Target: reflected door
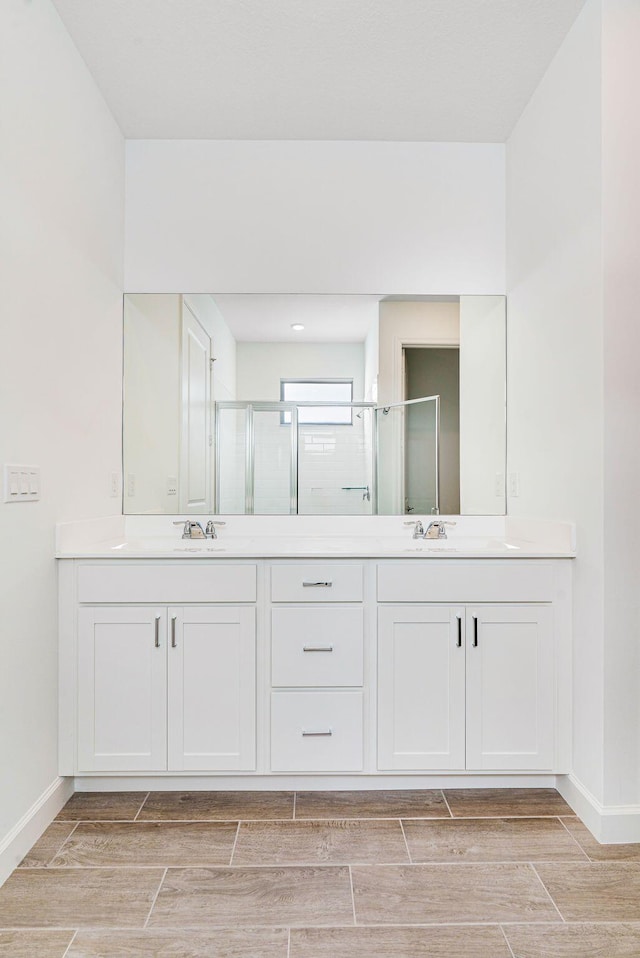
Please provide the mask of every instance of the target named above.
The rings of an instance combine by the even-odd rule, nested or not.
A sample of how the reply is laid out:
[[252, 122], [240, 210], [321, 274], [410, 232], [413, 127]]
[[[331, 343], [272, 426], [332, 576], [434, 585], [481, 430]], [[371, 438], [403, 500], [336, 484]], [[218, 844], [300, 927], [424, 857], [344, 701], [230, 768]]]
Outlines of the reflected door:
[[183, 302], [182, 313], [181, 392], [180, 477], [180, 511], [187, 513], [209, 513], [212, 507], [211, 468], [211, 339], [187, 305]]

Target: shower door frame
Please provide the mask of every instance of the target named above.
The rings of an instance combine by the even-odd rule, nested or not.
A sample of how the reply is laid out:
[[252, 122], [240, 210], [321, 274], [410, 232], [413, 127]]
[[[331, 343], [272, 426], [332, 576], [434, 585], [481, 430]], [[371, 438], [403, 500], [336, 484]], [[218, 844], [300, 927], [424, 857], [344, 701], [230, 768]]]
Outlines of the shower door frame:
[[245, 464], [244, 483], [245, 515], [253, 515], [255, 503], [255, 445], [254, 412], [290, 412], [292, 422], [283, 424], [291, 427], [290, 484], [290, 515], [298, 515], [298, 486], [299, 464], [298, 446], [299, 432], [298, 408], [305, 407], [348, 407], [352, 409], [372, 409], [371, 439], [372, 443], [371, 464], [371, 489], [372, 515], [378, 515], [378, 496], [377, 483], [378, 461], [377, 422], [376, 416], [378, 408], [375, 402], [306, 401], [290, 402], [283, 401], [213, 401], [215, 445], [215, 484], [214, 492], [215, 514], [219, 514], [220, 494], [220, 420], [219, 411], [226, 409], [245, 409]]

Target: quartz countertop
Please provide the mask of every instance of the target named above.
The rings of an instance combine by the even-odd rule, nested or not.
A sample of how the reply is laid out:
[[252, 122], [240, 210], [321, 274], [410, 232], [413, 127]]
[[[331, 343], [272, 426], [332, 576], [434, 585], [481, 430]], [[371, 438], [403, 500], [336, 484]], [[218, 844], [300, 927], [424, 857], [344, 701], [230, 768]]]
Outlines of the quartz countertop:
[[[456, 524], [447, 529], [447, 537], [442, 539], [412, 538], [412, 529], [403, 527], [404, 517], [285, 517], [241, 516], [221, 517], [226, 526], [219, 529], [217, 539], [183, 539], [179, 528], [173, 528], [174, 516], [120, 516], [58, 525], [56, 558], [134, 559], [187, 559], [307, 557], [352, 558], [492, 558], [575, 558], [575, 532], [573, 524], [540, 520], [518, 520], [507, 517], [439, 517]], [[209, 517], [189, 517], [205, 524]], [[423, 517], [424, 528], [434, 517]]]

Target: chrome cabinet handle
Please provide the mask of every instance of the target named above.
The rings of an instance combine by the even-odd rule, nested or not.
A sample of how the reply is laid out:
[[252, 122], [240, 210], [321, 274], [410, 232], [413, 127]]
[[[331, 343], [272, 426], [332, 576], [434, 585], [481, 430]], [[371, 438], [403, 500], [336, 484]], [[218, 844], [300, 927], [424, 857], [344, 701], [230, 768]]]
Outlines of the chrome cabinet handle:
[[333, 652], [333, 646], [303, 646], [303, 652]]
[[473, 647], [478, 647], [478, 617], [474, 616], [473, 615], [474, 630]]
[[332, 581], [303, 581], [303, 587], [332, 587]]
[[176, 623], [177, 617], [173, 616], [171, 619], [171, 647], [175, 649], [177, 645], [176, 638]]
[[155, 648], [160, 648], [160, 625], [161, 617], [156, 615], [155, 620]]
[[457, 620], [457, 646], [458, 648], [462, 647], [462, 619], [460, 615], [456, 616]]
[[303, 737], [317, 737], [332, 736], [333, 734], [332, 729], [324, 730], [305, 730], [303, 729], [301, 733]]

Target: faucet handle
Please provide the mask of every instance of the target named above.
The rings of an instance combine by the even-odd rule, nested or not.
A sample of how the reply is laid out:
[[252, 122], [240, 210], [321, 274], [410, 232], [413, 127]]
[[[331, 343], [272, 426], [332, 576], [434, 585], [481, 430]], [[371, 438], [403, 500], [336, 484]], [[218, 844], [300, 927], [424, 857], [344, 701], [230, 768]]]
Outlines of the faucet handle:
[[419, 518], [418, 520], [406, 521], [404, 523], [405, 526], [413, 526], [414, 528], [413, 538], [415, 539], [420, 538], [424, 536], [424, 528], [422, 522]]
[[217, 538], [216, 527], [226, 526], [226, 521], [217, 521], [209, 520], [207, 523], [205, 533], [206, 537]]
[[188, 520], [183, 520], [173, 521], [173, 526], [183, 526], [183, 537], [189, 537], [190, 535], [191, 521], [187, 519]]

